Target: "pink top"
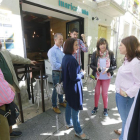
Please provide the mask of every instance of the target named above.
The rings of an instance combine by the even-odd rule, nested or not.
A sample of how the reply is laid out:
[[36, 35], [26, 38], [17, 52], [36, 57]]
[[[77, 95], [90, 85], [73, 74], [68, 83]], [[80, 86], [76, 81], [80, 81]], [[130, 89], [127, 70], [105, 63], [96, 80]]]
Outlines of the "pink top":
[[136, 58], [132, 59], [129, 63], [126, 59], [123, 64], [120, 68], [119, 68], [116, 79], [115, 84], [116, 88], [116, 92], [119, 93], [120, 93], [120, 89], [121, 89], [127, 93], [127, 94], [130, 98], [135, 97], [135, 96], [138, 92], [140, 88], [140, 60], [139, 60]]
[[5, 80], [2, 72], [0, 68], [0, 106], [2, 106], [2, 105], [11, 103], [14, 99], [15, 94], [9, 86], [8, 82]]

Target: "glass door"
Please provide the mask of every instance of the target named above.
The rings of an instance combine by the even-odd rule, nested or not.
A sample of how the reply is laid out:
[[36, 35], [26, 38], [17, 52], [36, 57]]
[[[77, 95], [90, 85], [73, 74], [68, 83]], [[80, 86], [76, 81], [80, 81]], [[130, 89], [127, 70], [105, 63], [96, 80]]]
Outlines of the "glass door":
[[[66, 23], [66, 38], [69, 38], [70, 36], [70, 32], [73, 28], [77, 28], [79, 32], [79, 34], [78, 38], [82, 40], [81, 35], [82, 34], [84, 34], [84, 20], [85, 19], [82, 18], [72, 21]], [[84, 54], [81, 50], [81, 58], [82, 64], [82, 68], [84, 68]]]

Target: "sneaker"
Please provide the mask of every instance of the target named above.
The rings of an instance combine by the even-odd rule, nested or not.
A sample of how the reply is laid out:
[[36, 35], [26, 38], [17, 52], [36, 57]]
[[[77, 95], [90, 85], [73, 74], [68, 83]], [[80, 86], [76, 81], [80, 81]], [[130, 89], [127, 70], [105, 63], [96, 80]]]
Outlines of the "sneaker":
[[22, 134], [22, 132], [18, 131], [13, 131], [10, 133], [10, 137], [20, 137]]
[[108, 113], [106, 108], [104, 108], [103, 115], [104, 117], [108, 117]]
[[53, 111], [58, 114], [59, 114], [62, 112], [58, 109], [60, 108], [54, 107], [53, 106]]
[[65, 107], [66, 107], [66, 103], [62, 102], [64, 103], [59, 103], [60, 106]]
[[98, 107], [94, 107], [94, 108], [91, 113], [93, 114], [91, 115], [96, 115], [98, 110]]

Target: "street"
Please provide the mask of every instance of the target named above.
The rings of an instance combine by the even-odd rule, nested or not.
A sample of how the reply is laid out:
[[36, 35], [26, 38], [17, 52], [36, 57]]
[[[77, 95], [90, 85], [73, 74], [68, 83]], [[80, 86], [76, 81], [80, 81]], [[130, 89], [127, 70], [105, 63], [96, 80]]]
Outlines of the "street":
[[[94, 92], [89, 92], [88, 93], [87, 88], [85, 84], [83, 88], [84, 94], [84, 102], [83, 104], [84, 110], [80, 112], [80, 123], [83, 129], [84, 133], [88, 135], [89, 136], [91, 140], [110, 140], [114, 138], [119, 138], [117, 137], [119, 136], [114, 133], [114, 129], [120, 129], [121, 127], [121, 120], [116, 107], [115, 96], [115, 85], [114, 87], [115, 75], [111, 80], [111, 82], [108, 93], [109, 100], [108, 105], [108, 112], [109, 116], [105, 118], [104, 116], [103, 118], [103, 107], [102, 98], [100, 95], [99, 105], [99, 109], [96, 116], [91, 115], [91, 111], [94, 107]], [[17, 129], [17, 130], [21, 130], [23, 133], [22, 137], [16, 138], [12, 138], [12, 140], [79, 140], [79, 138], [75, 137], [73, 128], [66, 130], [65, 123], [65, 118], [64, 113], [65, 115], [65, 109], [61, 107], [60, 108], [60, 109], [62, 113], [57, 115], [58, 114], [55, 114], [51, 108], [46, 111], [45, 113], [41, 113], [41, 114], [28, 120], [24, 123], [19, 125]]]

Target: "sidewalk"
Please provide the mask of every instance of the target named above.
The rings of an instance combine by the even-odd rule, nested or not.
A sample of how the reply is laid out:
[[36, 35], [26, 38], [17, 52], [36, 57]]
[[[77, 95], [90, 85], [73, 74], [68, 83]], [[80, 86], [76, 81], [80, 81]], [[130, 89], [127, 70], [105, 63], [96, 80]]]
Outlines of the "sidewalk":
[[[100, 97], [99, 106], [99, 110], [96, 116], [92, 116], [91, 113], [92, 108], [93, 110], [94, 104], [94, 92], [87, 92], [87, 90], [86, 86], [83, 87], [84, 95], [84, 102], [83, 104], [84, 110], [80, 112], [80, 123], [82, 127], [84, 132], [90, 137], [90, 140], [110, 140], [114, 138], [118, 138], [118, 134], [117, 136], [114, 132], [113, 133], [114, 129], [118, 129], [121, 128], [121, 120], [116, 107], [115, 96], [115, 89], [114, 82], [115, 78], [112, 78], [111, 83], [108, 94], [109, 94], [109, 100], [108, 109], [109, 117], [104, 118], [102, 114], [103, 114], [103, 105], [101, 95]], [[24, 133], [23, 134], [22, 136], [18, 138], [13, 138], [10, 140], [80, 140], [80, 139], [74, 136], [74, 130], [72, 129], [66, 130], [65, 125], [65, 109], [61, 107], [60, 108], [60, 109], [62, 113], [59, 115], [55, 114], [52, 109], [48, 109], [45, 113], [41, 113], [41, 114], [33, 118], [26, 121], [26, 122], [17, 126], [19, 127], [14, 130], [20, 130]]]

